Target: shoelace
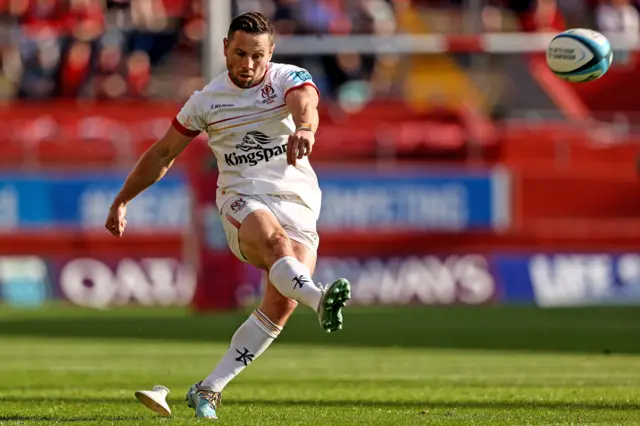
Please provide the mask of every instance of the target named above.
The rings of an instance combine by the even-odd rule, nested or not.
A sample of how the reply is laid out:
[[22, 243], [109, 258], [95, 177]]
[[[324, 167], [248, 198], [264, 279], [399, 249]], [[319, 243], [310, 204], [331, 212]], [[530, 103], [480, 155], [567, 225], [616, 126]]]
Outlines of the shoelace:
[[320, 312], [322, 305], [322, 297], [323, 299], [326, 292], [328, 286], [324, 286], [320, 283], [319, 282], [314, 284], [320, 289], [321, 293], [321, 298], [320, 303], [317, 309], [317, 313], [321, 313]]
[[217, 408], [221, 403], [221, 394], [220, 392], [216, 392], [205, 390], [198, 390], [197, 394], [209, 402], [215, 408]]

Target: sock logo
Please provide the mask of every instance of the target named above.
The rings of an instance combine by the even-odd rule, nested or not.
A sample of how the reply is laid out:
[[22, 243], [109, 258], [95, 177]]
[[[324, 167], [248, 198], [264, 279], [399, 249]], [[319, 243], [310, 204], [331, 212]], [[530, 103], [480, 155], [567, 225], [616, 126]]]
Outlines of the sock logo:
[[302, 288], [305, 283], [309, 283], [309, 279], [308, 281], [304, 276], [305, 275], [300, 275], [299, 277], [295, 277], [291, 280], [294, 282], [294, 286], [293, 288], [294, 290], [297, 288]]
[[255, 355], [250, 353], [248, 349], [245, 346], [244, 351], [245, 352], [240, 352], [237, 348], [236, 351], [239, 355], [235, 360], [238, 362], [241, 362], [246, 366], [252, 361], [255, 356]]

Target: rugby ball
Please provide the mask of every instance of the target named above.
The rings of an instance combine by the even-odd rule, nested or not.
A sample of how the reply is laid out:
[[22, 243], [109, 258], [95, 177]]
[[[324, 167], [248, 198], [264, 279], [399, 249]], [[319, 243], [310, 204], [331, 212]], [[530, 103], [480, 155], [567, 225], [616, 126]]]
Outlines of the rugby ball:
[[610, 42], [603, 34], [593, 30], [580, 28], [567, 30], [555, 36], [548, 45], [546, 53], [546, 58], [549, 68], [559, 77], [567, 81], [574, 83], [588, 82], [598, 79], [606, 73], [612, 63], [613, 55]]

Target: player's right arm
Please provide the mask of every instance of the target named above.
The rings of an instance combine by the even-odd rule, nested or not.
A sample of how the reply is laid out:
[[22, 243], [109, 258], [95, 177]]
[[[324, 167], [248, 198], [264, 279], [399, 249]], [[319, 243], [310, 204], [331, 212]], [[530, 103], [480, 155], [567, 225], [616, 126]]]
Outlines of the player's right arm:
[[184, 150], [194, 137], [198, 135], [203, 127], [202, 123], [197, 118], [197, 110], [193, 95], [177, 116], [164, 136], [152, 145], [140, 158], [135, 166], [126, 179], [121, 189], [114, 199], [109, 211], [105, 226], [115, 237], [122, 237], [126, 223], [126, 207], [129, 202], [146, 189], [158, 181], [164, 176], [180, 153]]

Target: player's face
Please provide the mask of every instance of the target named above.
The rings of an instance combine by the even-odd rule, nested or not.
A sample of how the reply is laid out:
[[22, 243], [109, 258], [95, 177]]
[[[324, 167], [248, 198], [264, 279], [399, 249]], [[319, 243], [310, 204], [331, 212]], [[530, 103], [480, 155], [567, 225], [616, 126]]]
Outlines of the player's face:
[[273, 54], [274, 46], [273, 42], [269, 34], [252, 35], [242, 31], [236, 31], [230, 39], [225, 38], [224, 43], [227, 67], [231, 78], [238, 86], [245, 88], [251, 87], [254, 84], [262, 79]]

